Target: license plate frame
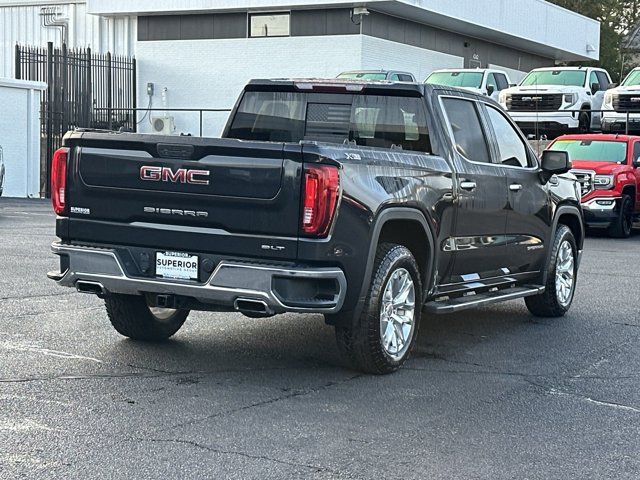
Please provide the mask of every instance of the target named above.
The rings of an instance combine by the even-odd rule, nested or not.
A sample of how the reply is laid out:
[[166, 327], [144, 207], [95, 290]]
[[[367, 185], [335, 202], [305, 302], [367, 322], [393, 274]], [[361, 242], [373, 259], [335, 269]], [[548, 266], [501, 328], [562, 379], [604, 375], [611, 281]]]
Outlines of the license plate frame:
[[190, 253], [170, 251], [156, 251], [155, 256], [155, 276], [158, 278], [176, 280], [185, 280], [198, 281], [199, 277], [199, 272], [200, 260], [198, 256]]

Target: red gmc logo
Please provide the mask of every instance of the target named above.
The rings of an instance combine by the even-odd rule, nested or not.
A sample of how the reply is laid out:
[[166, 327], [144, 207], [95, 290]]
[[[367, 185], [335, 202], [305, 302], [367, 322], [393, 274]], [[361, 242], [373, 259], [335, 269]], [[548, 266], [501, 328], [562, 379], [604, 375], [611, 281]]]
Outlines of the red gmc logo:
[[200, 185], [209, 185], [210, 183], [208, 178], [201, 178], [210, 176], [210, 171], [206, 170], [196, 170], [181, 168], [174, 171], [174, 170], [168, 167], [150, 166], [142, 166], [140, 169], [140, 178], [145, 181], [166, 182]]

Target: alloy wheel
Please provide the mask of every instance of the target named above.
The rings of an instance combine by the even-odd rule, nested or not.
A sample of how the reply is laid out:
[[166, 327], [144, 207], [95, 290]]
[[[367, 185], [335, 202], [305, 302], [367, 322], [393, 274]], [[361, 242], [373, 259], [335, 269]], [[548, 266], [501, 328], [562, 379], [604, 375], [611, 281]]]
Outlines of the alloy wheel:
[[557, 299], [560, 304], [565, 307], [570, 304], [574, 293], [575, 275], [575, 263], [573, 250], [569, 241], [565, 240], [561, 245], [558, 252], [556, 266], [556, 277], [555, 282]]
[[380, 310], [380, 336], [381, 344], [385, 352], [394, 359], [401, 359], [408, 351], [415, 329], [415, 299], [416, 295], [414, 282], [408, 270], [399, 267], [391, 275], [388, 280], [383, 293]]

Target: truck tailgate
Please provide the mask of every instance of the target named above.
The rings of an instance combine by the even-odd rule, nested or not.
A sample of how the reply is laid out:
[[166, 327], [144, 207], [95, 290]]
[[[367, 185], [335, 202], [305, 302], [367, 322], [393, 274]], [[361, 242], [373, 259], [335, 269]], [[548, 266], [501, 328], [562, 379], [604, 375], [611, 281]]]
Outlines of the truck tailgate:
[[69, 206], [68, 235], [75, 241], [123, 244], [180, 250], [186, 250], [289, 259], [296, 258], [300, 207], [301, 147], [282, 143], [248, 142], [235, 140], [119, 134], [115, 135], [86, 134], [79, 140], [73, 140], [67, 197]]

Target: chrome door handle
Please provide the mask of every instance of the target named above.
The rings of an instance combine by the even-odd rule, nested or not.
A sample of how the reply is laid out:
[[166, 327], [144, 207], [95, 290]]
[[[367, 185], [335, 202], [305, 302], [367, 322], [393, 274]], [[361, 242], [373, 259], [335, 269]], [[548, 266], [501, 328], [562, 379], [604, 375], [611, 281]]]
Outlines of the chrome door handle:
[[517, 192], [522, 190], [523, 188], [524, 187], [520, 184], [511, 184], [509, 187], [509, 189], [513, 192]]
[[465, 190], [471, 191], [475, 189], [477, 186], [476, 182], [470, 181], [463, 181], [460, 183], [460, 187]]

